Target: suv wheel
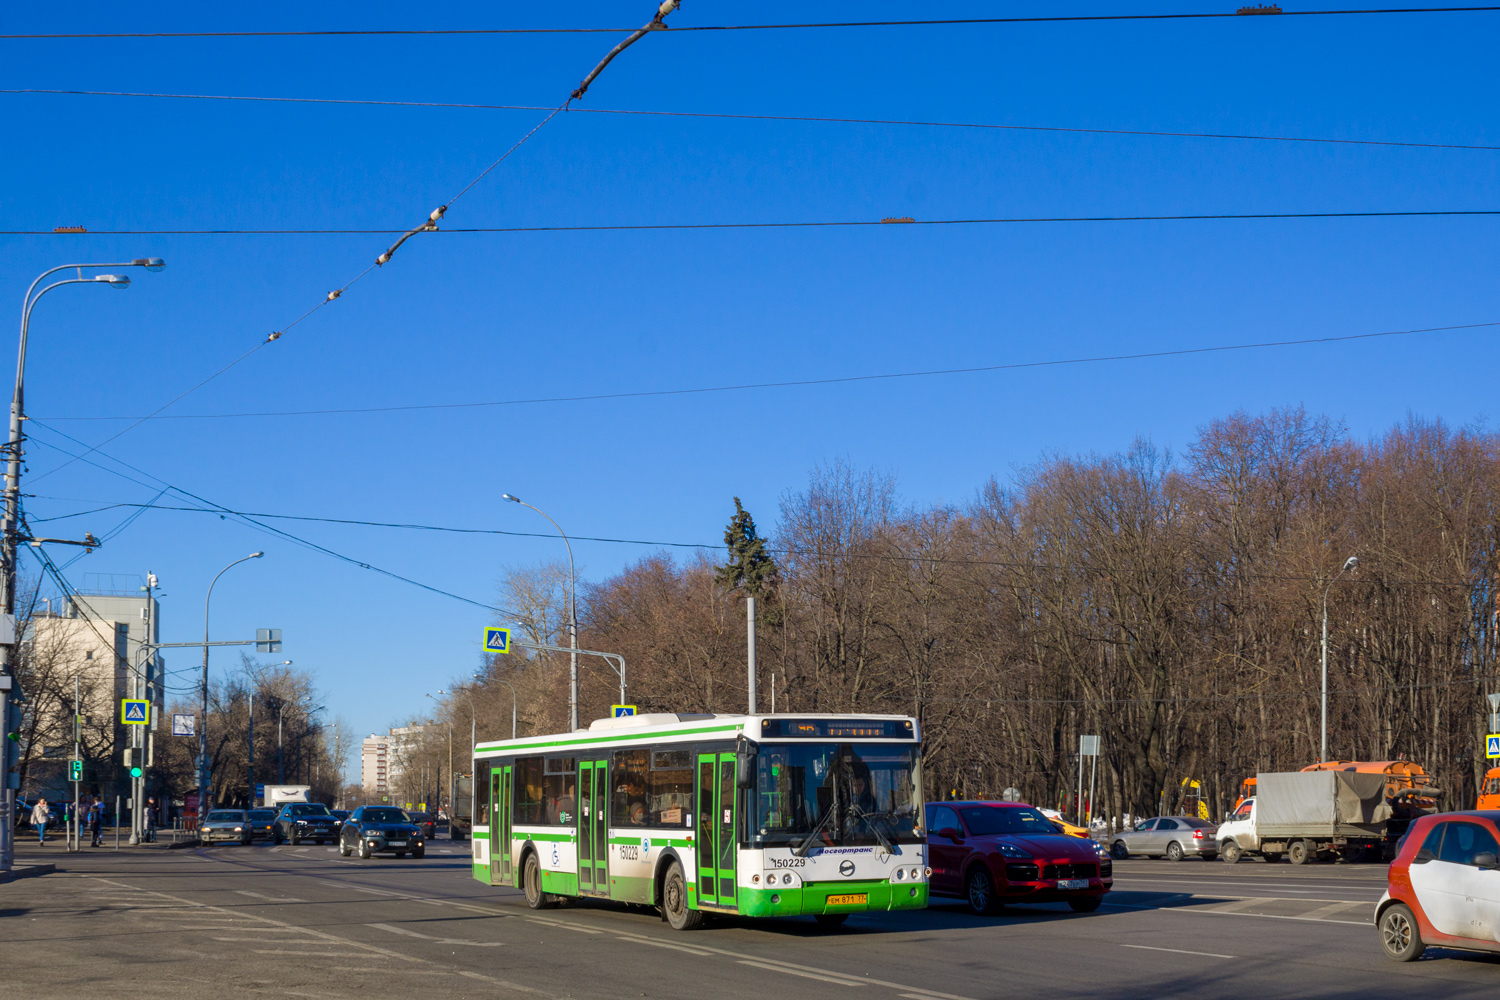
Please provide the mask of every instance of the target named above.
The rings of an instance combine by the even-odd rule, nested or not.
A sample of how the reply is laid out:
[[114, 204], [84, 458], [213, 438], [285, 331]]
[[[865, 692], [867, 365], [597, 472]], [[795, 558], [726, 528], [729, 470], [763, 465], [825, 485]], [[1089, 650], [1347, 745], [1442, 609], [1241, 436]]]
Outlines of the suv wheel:
[[341, 857], [349, 857], [351, 853], [350, 848], [341, 840], [339, 844], [339, 853]]
[[368, 860], [371, 856], [371, 850], [368, 841], [361, 841], [359, 847], [359, 856], [361, 859]]
[[992, 915], [1000, 910], [1003, 904], [998, 901], [992, 879], [982, 863], [972, 868], [965, 881], [966, 897], [973, 912], [979, 915]]
[[702, 911], [689, 908], [687, 901], [686, 883], [680, 863], [673, 861], [668, 869], [663, 882], [661, 910], [664, 917], [674, 930], [693, 930], [702, 926], [706, 917]]

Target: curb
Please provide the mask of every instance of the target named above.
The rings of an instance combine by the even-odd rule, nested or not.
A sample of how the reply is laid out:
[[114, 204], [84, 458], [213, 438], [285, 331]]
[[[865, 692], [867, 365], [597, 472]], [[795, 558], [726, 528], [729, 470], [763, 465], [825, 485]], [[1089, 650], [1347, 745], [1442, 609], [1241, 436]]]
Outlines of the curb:
[[6, 883], [24, 878], [39, 876], [56, 872], [56, 865], [51, 863], [17, 865], [8, 871], [0, 871], [0, 883]]

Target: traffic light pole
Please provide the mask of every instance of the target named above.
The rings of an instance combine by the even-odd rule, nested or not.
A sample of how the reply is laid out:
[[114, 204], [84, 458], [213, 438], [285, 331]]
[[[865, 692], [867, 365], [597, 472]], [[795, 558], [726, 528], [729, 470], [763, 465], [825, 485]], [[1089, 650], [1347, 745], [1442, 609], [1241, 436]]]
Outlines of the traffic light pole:
[[[75, 739], [73, 760], [68, 764], [71, 772], [78, 766], [72, 762], [81, 760], [81, 737], [80, 728], [81, 708], [79, 702], [79, 678], [75, 673], [75, 696], [73, 706], [73, 728]], [[77, 852], [81, 850], [81, 822], [79, 814], [80, 796], [80, 775], [73, 778], [74, 794], [72, 851]]]

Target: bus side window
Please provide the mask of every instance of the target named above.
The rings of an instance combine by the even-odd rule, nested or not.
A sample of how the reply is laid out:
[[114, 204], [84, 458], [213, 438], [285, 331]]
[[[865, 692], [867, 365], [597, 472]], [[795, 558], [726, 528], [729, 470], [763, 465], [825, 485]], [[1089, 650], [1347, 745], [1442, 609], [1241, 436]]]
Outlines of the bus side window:
[[475, 763], [474, 774], [473, 792], [475, 798], [473, 823], [482, 826], [488, 825], [489, 817], [491, 764], [488, 760]]

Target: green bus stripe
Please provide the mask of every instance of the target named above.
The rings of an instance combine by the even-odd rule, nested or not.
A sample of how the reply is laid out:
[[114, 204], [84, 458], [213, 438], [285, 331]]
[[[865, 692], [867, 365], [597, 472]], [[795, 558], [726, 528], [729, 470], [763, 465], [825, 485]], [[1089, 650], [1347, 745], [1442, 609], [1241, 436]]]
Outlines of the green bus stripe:
[[743, 731], [744, 723], [647, 733], [638, 731], [607, 736], [601, 735], [587, 735], [576, 738], [564, 737], [537, 742], [515, 743], [504, 741], [476, 745], [475, 752], [486, 751], [495, 752], [573, 746], [584, 744], [623, 742], [627, 741], [650, 742], [659, 737], [679, 736], [718, 732]]

